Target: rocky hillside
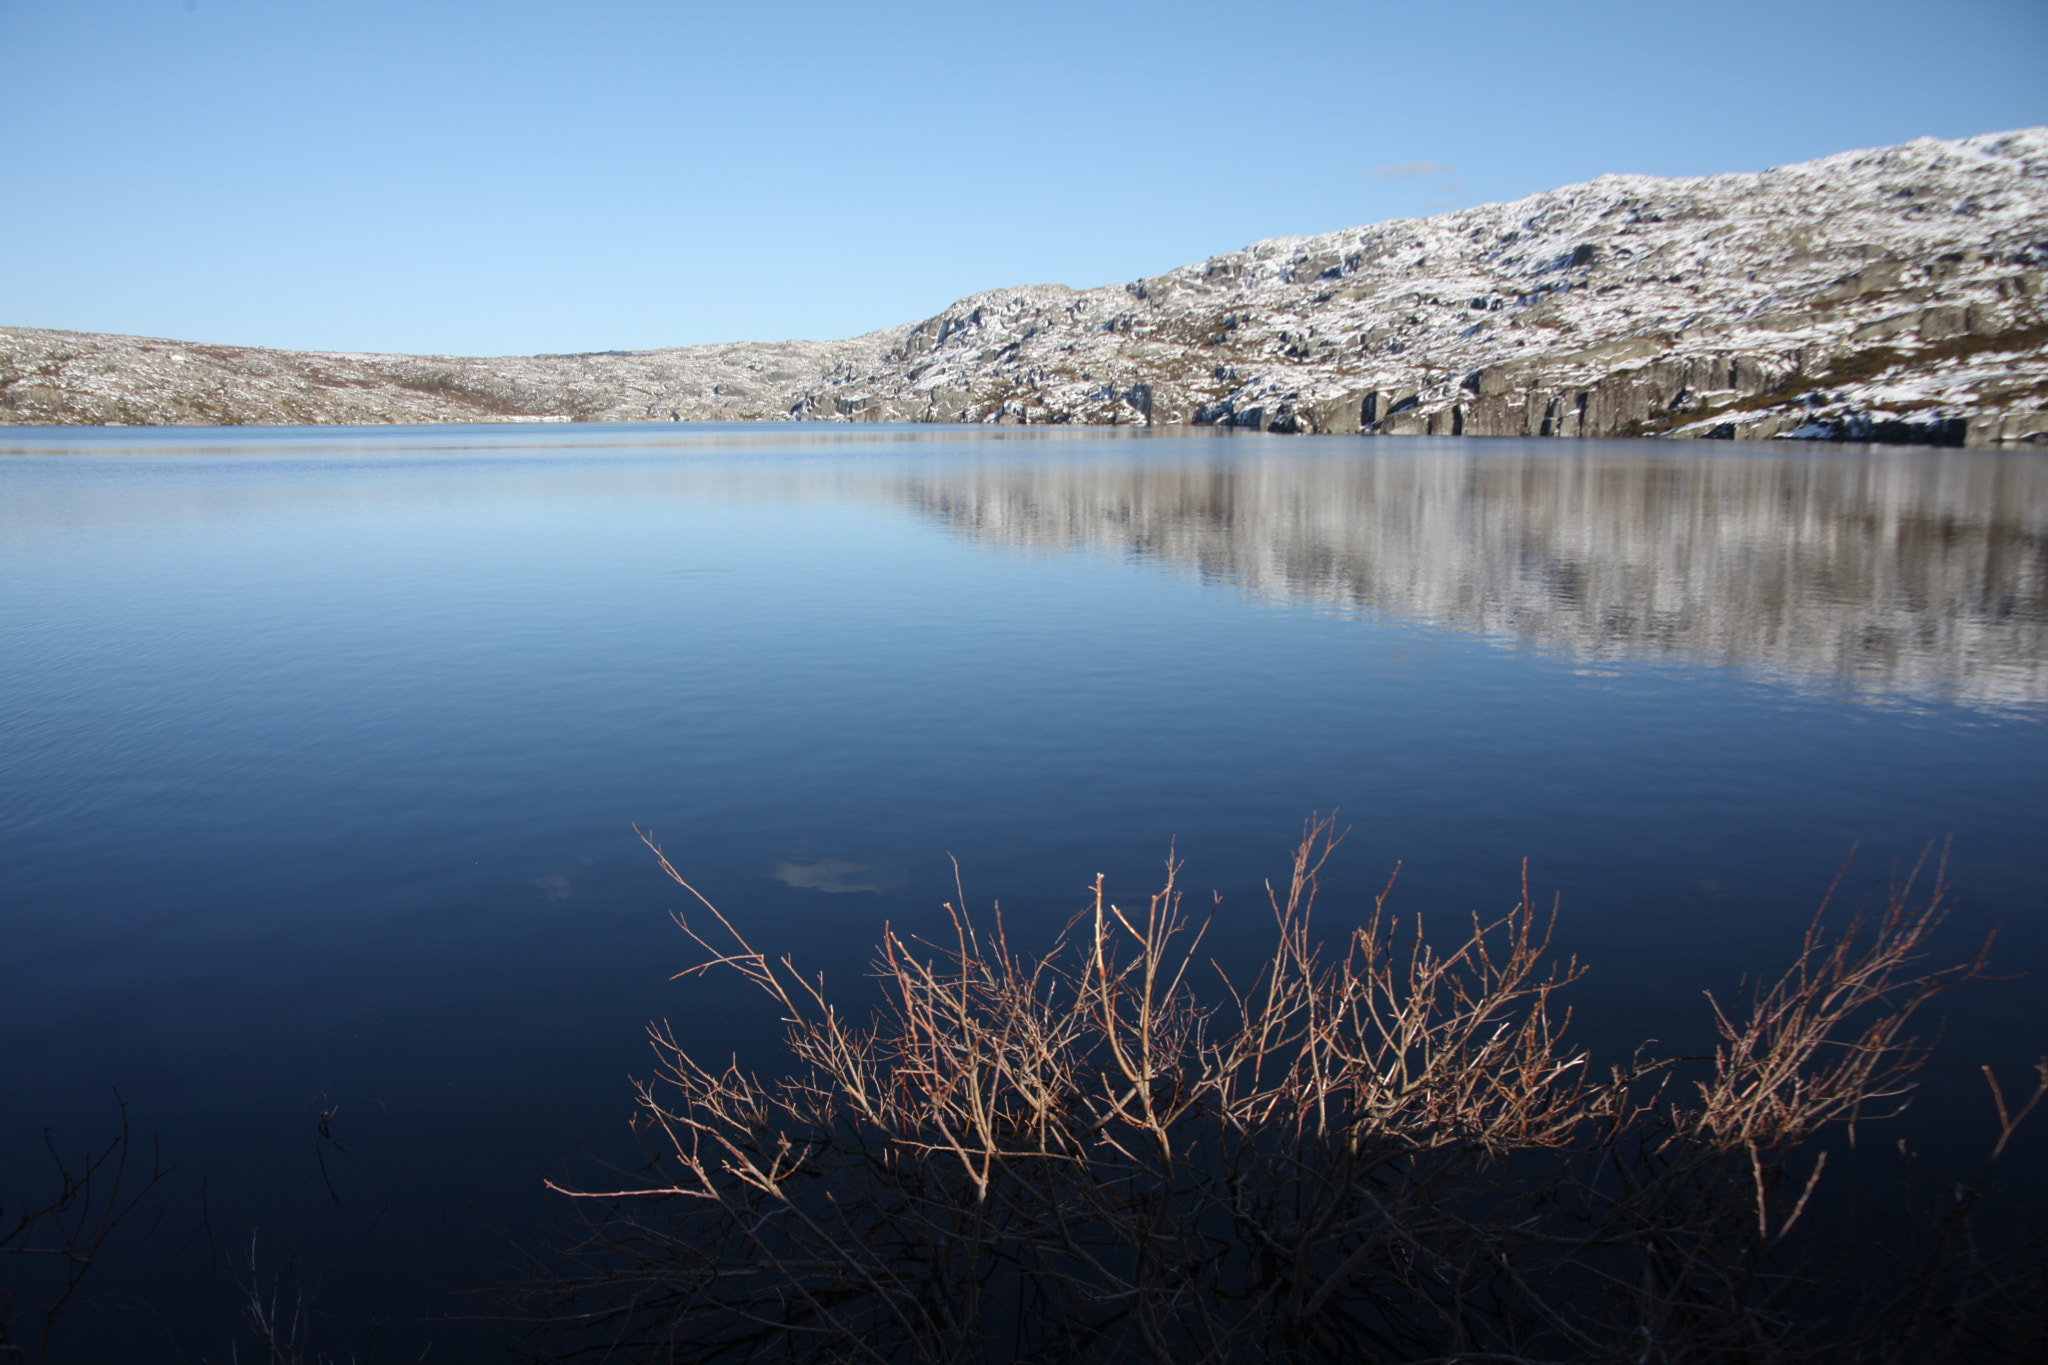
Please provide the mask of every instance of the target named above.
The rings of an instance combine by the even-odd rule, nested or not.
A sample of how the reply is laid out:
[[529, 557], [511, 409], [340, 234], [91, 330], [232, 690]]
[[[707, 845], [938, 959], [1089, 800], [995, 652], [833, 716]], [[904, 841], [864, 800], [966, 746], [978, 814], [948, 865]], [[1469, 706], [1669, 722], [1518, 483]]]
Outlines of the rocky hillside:
[[846, 342], [718, 345], [650, 351], [554, 356], [479, 358], [284, 351], [34, 329], [0, 328], [0, 422], [148, 424], [444, 423], [449, 422], [727, 420], [787, 419], [788, 407], [834, 369], [877, 364], [900, 329]]
[[2048, 128], [1946, 142], [1930, 139], [1760, 172], [1689, 179], [1612, 176], [1515, 201], [1312, 237], [1273, 239], [1147, 280], [1083, 291], [1044, 285], [973, 295], [935, 317], [847, 341], [703, 346], [642, 352], [490, 359], [284, 352], [23, 329], [0, 329], [0, 420], [18, 422], [218, 423], [733, 420], [1225, 424], [1285, 432], [1496, 435], [1786, 437], [1988, 445], [2048, 438]]

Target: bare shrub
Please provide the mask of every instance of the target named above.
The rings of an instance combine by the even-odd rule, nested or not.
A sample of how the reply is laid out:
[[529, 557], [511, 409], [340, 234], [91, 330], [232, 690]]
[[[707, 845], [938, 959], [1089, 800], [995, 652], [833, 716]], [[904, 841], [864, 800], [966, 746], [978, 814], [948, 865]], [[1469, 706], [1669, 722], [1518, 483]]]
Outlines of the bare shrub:
[[45, 1128], [42, 1141], [50, 1163], [50, 1186], [44, 1195], [0, 1202], [0, 1364], [49, 1361], [61, 1324], [75, 1313], [114, 1308], [154, 1312], [152, 1307], [129, 1296], [97, 1292], [87, 1281], [116, 1234], [171, 1175], [153, 1135], [145, 1152], [131, 1130], [127, 1102], [115, 1093], [119, 1131], [101, 1147], [66, 1152]]
[[[1877, 1224], [1822, 1185], [1835, 1138], [1902, 1107], [1926, 1051], [1905, 1030], [1936, 993], [1982, 973], [1984, 955], [1930, 966], [1926, 949], [1948, 899], [1938, 871], [1928, 895], [1904, 882], [1879, 912], [1830, 931], [1817, 915], [1791, 968], [1740, 1008], [1715, 1006], [1719, 1042], [1710, 1057], [1637, 1059], [1599, 1072], [1568, 1042], [1559, 994], [1583, 969], [1548, 955], [1554, 916], [1528, 897], [1441, 948], [1377, 897], [1359, 925], [1326, 949], [1312, 930], [1319, 876], [1340, 836], [1318, 820], [1305, 829], [1285, 892], [1273, 891], [1274, 949], [1251, 980], [1232, 982], [1198, 955], [1205, 928], [1183, 908], [1177, 861], [1142, 912], [1120, 909], [1102, 891], [1047, 955], [1027, 961], [953, 905], [954, 941], [939, 947], [885, 932], [878, 961], [887, 1000], [867, 1023], [853, 1023], [813, 980], [757, 950], [707, 901], [716, 931], [685, 929], [708, 956], [688, 972], [738, 971], [782, 1011], [792, 1069], [774, 1081], [701, 1065], [668, 1030], [654, 1031], [661, 1073], [639, 1087], [639, 1120], [655, 1161], [606, 1190], [562, 1189], [585, 1214], [526, 1290], [536, 1356], [649, 1360], [986, 1361], [1884, 1361], [2037, 1359], [2044, 1340], [2040, 1246], [2022, 1241], [1994, 1255], [1976, 1216], [1987, 1173]], [[2013, 1109], [1993, 1084], [2003, 1147], [2043, 1090]]]
[[[257, 1234], [252, 1229], [248, 1247], [246, 1280], [236, 1271], [238, 1324], [252, 1344], [251, 1359], [273, 1365], [363, 1365], [371, 1359], [377, 1328], [371, 1327], [360, 1353], [346, 1343], [339, 1321], [317, 1307], [317, 1286], [307, 1265], [294, 1254], [274, 1259], [268, 1268], [259, 1252]], [[241, 1343], [232, 1346], [230, 1360], [241, 1365]], [[416, 1359], [425, 1360], [431, 1351], [431, 1345]]]

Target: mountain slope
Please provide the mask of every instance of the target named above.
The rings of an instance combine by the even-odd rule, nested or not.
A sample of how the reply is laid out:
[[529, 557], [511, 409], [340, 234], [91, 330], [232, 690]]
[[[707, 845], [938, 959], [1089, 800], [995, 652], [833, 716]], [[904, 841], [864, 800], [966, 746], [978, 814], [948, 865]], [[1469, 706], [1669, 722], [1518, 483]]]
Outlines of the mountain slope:
[[1088, 291], [1048, 285], [975, 294], [933, 318], [842, 342], [705, 346], [620, 354], [491, 359], [276, 352], [0, 328], [0, 420], [160, 422], [787, 419], [881, 421], [1226, 423], [1272, 430], [1420, 434], [1788, 436], [1984, 445], [2048, 435], [2048, 128], [1948, 141], [1928, 139], [1750, 174], [1684, 179], [1612, 176], [1515, 201], [1305, 238], [1272, 239], [1152, 278]]

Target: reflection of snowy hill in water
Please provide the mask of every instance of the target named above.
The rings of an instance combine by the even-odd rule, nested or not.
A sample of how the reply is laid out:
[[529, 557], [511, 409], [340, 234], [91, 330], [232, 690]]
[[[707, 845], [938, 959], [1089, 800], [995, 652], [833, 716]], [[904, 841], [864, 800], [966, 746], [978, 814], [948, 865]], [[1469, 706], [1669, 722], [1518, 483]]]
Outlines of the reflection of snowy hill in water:
[[1239, 583], [1251, 595], [1462, 625], [1588, 656], [1627, 657], [1679, 652], [1750, 664], [1794, 683], [1832, 680], [1859, 693], [2000, 707], [2048, 705], [2048, 462], [2013, 456], [1921, 453], [1840, 458], [1559, 456], [1296, 459], [1129, 469], [1059, 466], [911, 482], [906, 498], [962, 535], [1005, 545], [1107, 548], [1156, 557]]

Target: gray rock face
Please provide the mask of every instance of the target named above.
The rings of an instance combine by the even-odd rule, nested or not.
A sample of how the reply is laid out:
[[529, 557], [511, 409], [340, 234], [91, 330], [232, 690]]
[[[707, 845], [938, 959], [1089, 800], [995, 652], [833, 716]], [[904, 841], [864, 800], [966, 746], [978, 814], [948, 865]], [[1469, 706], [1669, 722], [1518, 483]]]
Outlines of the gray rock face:
[[756, 420], [899, 422], [1222, 424], [1270, 431], [1441, 435], [1779, 437], [1979, 444], [2042, 440], [2048, 402], [2048, 128], [1947, 142], [1930, 139], [1752, 174], [1673, 180], [1616, 175], [1521, 200], [1301, 239], [1272, 239], [1149, 279], [1087, 291], [1044, 285], [972, 295], [932, 318], [845, 341], [705, 346], [643, 352], [489, 359], [284, 352], [0, 328], [0, 422], [328, 422]]

